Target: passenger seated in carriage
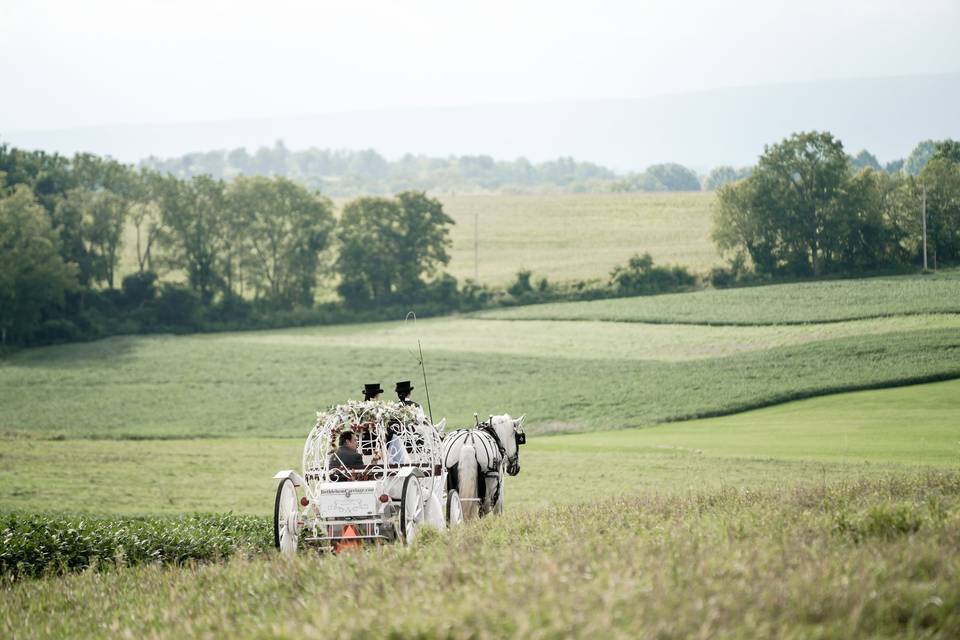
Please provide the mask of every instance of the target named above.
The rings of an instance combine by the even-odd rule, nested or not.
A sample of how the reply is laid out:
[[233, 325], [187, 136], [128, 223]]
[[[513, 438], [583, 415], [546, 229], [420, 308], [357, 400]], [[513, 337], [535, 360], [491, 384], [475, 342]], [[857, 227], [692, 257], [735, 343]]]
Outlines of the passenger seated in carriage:
[[[338, 469], [361, 470], [367, 468], [362, 455], [359, 451], [359, 439], [355, 433], [349, 431], [345, 431], [339, 435], [338, 442], [338, 450], [329, 456], [328, 466], [332, 469]], [[379, 453], [374, 453], [374, 461], [379, 457]]]
[[400, 403], [404, 405], [420, 407], [420, 405], [409, 398], [414, 388], [409, 380], [407, 381], [401, 381], [396, 383], [395, 389]]

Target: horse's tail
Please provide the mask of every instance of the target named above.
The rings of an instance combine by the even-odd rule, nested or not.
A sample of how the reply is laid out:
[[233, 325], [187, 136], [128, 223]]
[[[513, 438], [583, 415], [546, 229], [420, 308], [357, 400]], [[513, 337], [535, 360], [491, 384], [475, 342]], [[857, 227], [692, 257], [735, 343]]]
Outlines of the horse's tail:
[[479, 513], [479, 507], [477, 487], [478, 483], [478, 466], [475, 447], [467, 441], [461, 447], [458, 465], [458, 474], [459, 482], [458, 491], [462, 504], [464, 519], [469, 520], [477, 517]]

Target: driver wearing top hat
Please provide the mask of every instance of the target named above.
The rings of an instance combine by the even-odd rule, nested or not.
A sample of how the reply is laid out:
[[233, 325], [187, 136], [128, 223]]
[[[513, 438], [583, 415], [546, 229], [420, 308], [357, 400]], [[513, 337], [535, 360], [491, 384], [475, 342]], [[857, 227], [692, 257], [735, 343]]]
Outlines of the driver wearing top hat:
[[401, 381], [396, 383], [395, 390], [399, 399], [400, 403], [409, 406], [421, 406], [409, 398], [414, 388], [409, 380], [407, 381]]
[[369, 384], [365, 384], [363, 392], [365, 401], [378, 400], [380, 395], [383, 393], [383, 389], [381, 388], [379, 383], [373, 383]]

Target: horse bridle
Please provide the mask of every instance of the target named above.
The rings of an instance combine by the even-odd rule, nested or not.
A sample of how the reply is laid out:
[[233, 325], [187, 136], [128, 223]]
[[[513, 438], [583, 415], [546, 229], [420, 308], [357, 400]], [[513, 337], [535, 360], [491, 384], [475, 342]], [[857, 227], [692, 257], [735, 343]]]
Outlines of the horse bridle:
[[489, 434], [494, 440], [497, 446], [502, 459], [506, 460], [508, 468], [516, 468], [519, 464], [519, 447], [527, 442], [524, 431], [514, 423], [514, 435], [517, 448], [514, 456], [508, 457], [505, 455], [506, 451], [492, 423], [492, 415], [490, 419], [482, 423], [478, 423], [477, 428]]

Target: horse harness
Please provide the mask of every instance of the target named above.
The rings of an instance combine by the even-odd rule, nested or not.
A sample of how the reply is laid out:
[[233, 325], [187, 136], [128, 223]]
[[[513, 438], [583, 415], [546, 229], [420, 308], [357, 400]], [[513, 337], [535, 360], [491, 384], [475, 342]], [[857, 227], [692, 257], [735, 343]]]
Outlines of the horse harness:
[[[475, 459], [481, 472], [478, 476], [478, 496], [482, 502], [486, 492], [486, 479], [493, 478], [497, 480], [491, 504], [495, 505], [499, 498], [502, 483], [500, 467], [505, 457], [505, 450], [500, 439], [491, 423], [488, 421], [478, 424], [477, 428], [457, 430], [447, 435], [451, 445], [461, 438], [465, 445], [468, 441], [475, 449]], [[449, 457], [453, 447], [451, 446], [447, 451], [444, 462], [444, 467], [450, 471], [450, 481], [455, 487], [458, 483], [459, 461], [449, 465]], [[480, 448], [476, 446], [479, 442], [486, 454], [487, 464], [485, 468], [479, 457]]]

